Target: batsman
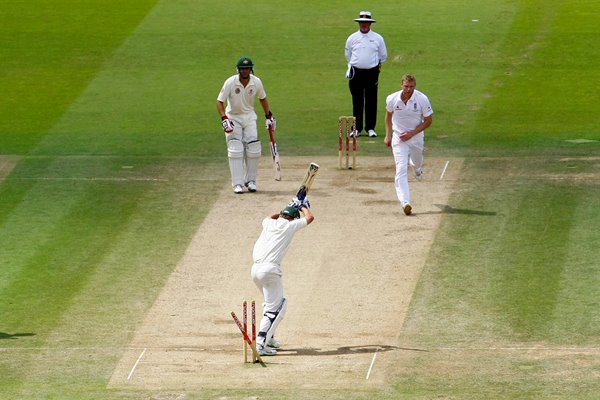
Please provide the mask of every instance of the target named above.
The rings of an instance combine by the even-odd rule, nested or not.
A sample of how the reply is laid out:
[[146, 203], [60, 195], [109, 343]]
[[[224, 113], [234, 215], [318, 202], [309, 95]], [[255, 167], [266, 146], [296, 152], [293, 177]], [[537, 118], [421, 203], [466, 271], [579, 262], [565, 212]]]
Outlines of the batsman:
[[256, 181], [260, 158], [262, 151], [257, 129], [257, 115], [254, 109], [254, 102], [257, 95], [265, 114], [266, 122], [266, 128], [275, 131], [276, 121], [270, 109], [262, 81], [252, 73], [254, 65], [251, 59], [243, 56], [237, 63], [237, 74], [230, 77], [226, 80], [217, 98], [217, 110], [220, 116], [223, 129], [225, 133], [233, 191], [237, 194], [243, 193], [245, 185], [249, 192], [256, 192], [257, 188]]
[[262, 224], [262, 231], [253, 248], [253, 265], [251, 271], [251, 276], [254, 282], [263, 295], [264, 299], [264, 314], [260, 322], [256, 343], [258, 352], [262, 356], [271, 356], [277, 354], [277, 349], [282, 346], [274, 337], [277, 328], [284, 316], [287, 308], [287, 301], [284, 296], [282, 277], [281, 263], [289, 248], [295, 233], [313, 222], [314, 217], [310, 209], [310, 204], [306, 196], [300, 201], [297, 195], [284, 209], [263, 219]]

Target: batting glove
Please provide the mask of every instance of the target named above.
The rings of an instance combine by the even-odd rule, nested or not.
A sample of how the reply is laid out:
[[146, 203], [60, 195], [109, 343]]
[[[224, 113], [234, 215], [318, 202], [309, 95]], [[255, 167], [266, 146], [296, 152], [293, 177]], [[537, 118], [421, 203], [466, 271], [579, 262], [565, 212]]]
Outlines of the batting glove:
[[294, 197], [290, 203], [289, 202], [288, 207], [292, 207], [298, 209], [302, 206], [302, 201], [301, 201], [296, 197]]
[[276, 120], [270, 110], [269, 113], [265, 115], [266, 120], [265, 125], [268, 130], [269, 128], [270, 126], [274, 132], [276, 128]]
[[310, 203], [307, 197], [305, 197], [301, 203], [301, 208], [304, 207], [310, 209]]
[[232, 133], [234, 129], [234, 123], [226, 116], [222, 116], [222, 126], [226, 134], [227, 133]]

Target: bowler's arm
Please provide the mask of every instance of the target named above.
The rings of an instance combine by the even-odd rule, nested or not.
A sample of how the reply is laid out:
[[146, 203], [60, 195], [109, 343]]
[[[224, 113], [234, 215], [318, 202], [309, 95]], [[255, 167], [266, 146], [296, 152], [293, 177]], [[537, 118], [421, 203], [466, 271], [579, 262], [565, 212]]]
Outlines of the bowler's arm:
[[392, 130], [392, 117], [393, 113], [388, 111], [386, 111], [386, 117], [385, 122], [386, 132], [384, 140], [385, 145], [389, 147], [391, 146], [392, 136], [393, 131]]

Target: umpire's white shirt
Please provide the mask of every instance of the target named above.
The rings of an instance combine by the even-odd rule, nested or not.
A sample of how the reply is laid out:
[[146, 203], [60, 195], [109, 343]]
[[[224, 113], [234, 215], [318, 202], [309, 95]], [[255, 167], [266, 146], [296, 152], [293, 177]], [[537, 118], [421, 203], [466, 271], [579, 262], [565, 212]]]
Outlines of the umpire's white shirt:
[[263, 220], [262, 225], [263, 229], [259, 237], [254, 246], [253, 253], [253, 260], [255, 264], [268, 264], [279, 269], [283, 258], [288, 250], [294, 235], [297, 231], [307, 226], [307, 221], [304, 217], [291, 221], [281, 217], [274, 219], [268, 217]]
[[346, 60], [350, 65], [360, 69], [370, 69], [375, 67], [381, 63], [384, 63], [387, 58], [387, 49], [383, 37], [379, 34], [371, 30], [365, 34], [359, 30], [348, 37], [345, 47], [345, 54]]
[[226, 113], [229, 117], [239, 116], [245, 118], [250, 117], [255, 120], [257, 117], [254, 108], [255, 95], [261, 100], [267, 97], [261, 80], [257, 77], [251, 74], [249, 82], [245, 88], [239, 79], [239, 75], [235, 74], [226, 80], [216, 100], [224, 103], [227, 102]]
[[434, 114], [429, 100], [427, 96], [418, 90], [414, 90], [413, 94], [406, 104], [402, 101], [401, 97], [403, 90], [390, 94], [386, 99], [386, 110], [392, 113], [392, 126], [394, 134], [400, 134], [404, 132], [412, 130], [422, 123], [424, 117]]

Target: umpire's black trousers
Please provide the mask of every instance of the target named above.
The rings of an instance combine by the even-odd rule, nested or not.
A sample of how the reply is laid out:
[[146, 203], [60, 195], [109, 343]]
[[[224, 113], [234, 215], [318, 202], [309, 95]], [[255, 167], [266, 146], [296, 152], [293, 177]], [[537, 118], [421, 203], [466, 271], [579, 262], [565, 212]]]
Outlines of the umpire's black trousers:
[[[363, 130], [367, 131], [375, 128], [376, 124], [378, 87], [378, 81], [380, 70], [380, 65], [370, 69], [362, 69], [354, 68], [354, 76], [349, 82], [349, 87], [352, 97], [353, 114], [356, 118], [356, 128], [359, 133]], [[363, 111], [364, 113], [364, 121], [363, 118]]]

